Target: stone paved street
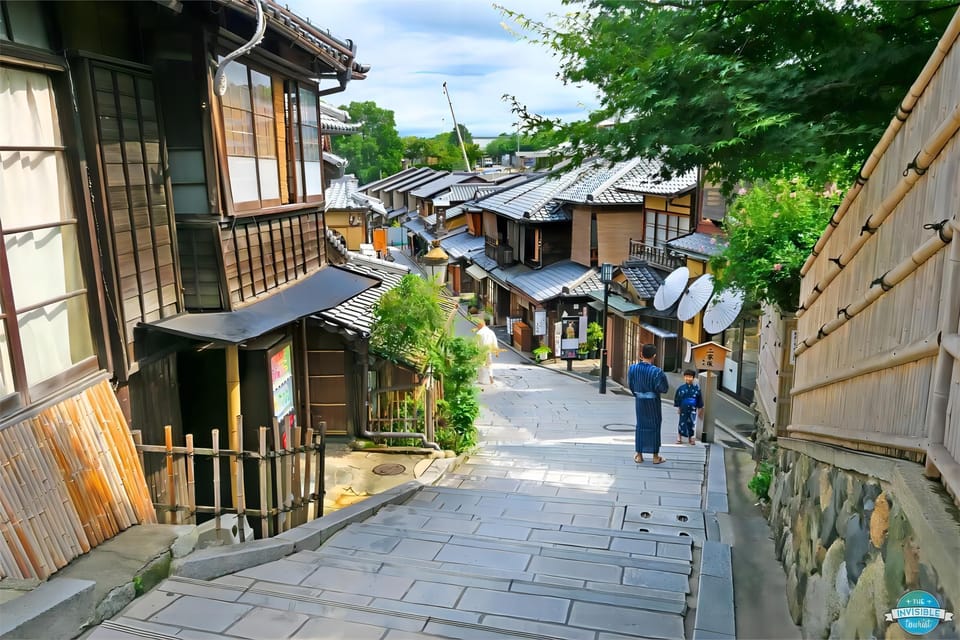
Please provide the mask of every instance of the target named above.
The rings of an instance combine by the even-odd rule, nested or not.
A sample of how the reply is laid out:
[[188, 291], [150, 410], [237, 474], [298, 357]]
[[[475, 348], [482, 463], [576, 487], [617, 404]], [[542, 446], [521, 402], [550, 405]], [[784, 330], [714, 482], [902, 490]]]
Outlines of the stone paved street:
[[[399, 640], [418, 637], [477, 638], [525, 637], [612, 640], [623, 638], [734, 637], [730, 548], [717, 542], [716, 515], [705, 509], [712, 495], [725, 496], [725, 485], [707, 482], [708, 473], [723, 477], [722, 456], [710, 456], [705, 445], [665, 445], [663, 465], [633, 462], [632, 398], [616, 394], [598, 395], [596, 385], [525, 361], [507, 350], [494, 363], [495, 384], [481, 387], [480, 447], [458, 467], [398, 504], [388, 504], [371, 516], [348, 525], [320, 545], [208, 581], [173, 576], [87, 636], [91, 639], [148, 637], [217, 638], [326, 638]], [[674, 442], [673, 412], [665, 406], [664, 443]], [[700, 592], [709, 594], [709, 616], [699, 615], [697, 604]]]

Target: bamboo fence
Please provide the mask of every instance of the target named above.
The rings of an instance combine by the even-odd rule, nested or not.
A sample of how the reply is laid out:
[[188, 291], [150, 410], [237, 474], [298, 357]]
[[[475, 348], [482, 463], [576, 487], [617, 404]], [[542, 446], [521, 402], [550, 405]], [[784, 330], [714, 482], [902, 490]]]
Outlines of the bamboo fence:
[[[162, 456], [166, 463], [162, 480], [153, 479], [152, 504], [162, 522], [170, 524], [197, 524], [212, 517], [217, 540], [223, 539], [221, 516], [235, 513], [242, 524], [236, 528], [240, 543], [245, 541], [244, 517], [255, 520], [256, 537], [266, 538], [322, 516], [322, 508], [325, 443], [325, 424], [320, 422], [319, 429], [281, 426], [275, 420], [272, 427], [259, 426], [257, 443], [243, 443], [242, 417], [238, 417], [238, 450], [219, 448], [220, 429], [211, 429], [211, 447], [194, 447], [194, 434], [187, 434], [183, 445], [174, 445], [171, 426], [164, 427], [165, 441], [163, 445], [143, 444], [140, 431], [133, 432], [136, 449], [141, 457]], [[212, 483], [212, 504], [198, 505], [196, 477], [200, 474]], [[223, 483], [221, 459], [231, 461], [229, 478]], [[223, 497], [225, 486], [229, 486], [229, 507]], [[256, 492], [247, 492], [250, 486], [256, 486]], [[255, 485], [248, 481], [248, 477], [257, 479]]]
[[156, 521], [134, 444], [118, 403], [107, 381], [103, 380], [74, 396], [43, 409], [30, 417], [0, 428], [0, 578], [45, 579], [74, 559], [135, 524]]
[[787, 434], [935, 464], [932, 474], [942, 473], [948, 490], [960, 493], [960, 359], [949, 347], [957, 335], [960, 312], [960, 154], [957, 132], [960, 126], [960, 48], [960, 15], [958, 11], [930, 61], [904, 100], [900, 112], [862, 168], [857, 182], [850, 190], [803, 268], [791, 423]]

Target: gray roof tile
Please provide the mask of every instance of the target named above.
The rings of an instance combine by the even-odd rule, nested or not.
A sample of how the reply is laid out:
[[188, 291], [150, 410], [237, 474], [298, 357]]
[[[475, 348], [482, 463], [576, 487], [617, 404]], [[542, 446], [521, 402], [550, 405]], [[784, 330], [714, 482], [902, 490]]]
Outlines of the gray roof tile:
[[584, 277], [591, 269], [567, 260], [546, 266], [541, 269], [534, 270], [522, 265], [505, 269], [488, 270], [492, 276], [519, 290], [537, 302], [543, 302], [561, 295], [563, 288], [578, 285]]
[[483, 250], [485, 241], [483, 237], [473, 236], [465, 230], [446, 236], [440, 240], [440, 245], [447, 253], [451, 259], [457, 259], [468, 256], [471, 252]]
[[662, 175], [663, 165], [659, 160], [640, 159], [638, 163], [625, 178], [618, 183], [617, 188], [626, 191], [656, 195], [673, 195], [682, 193], [692, 190], [697, 186], [697, 170], [691, 170], [683, 174], [675, 175], [666, 180]]
[[364, 256], [350, 252], [348, 261], [338, 267], [363, 275], [380, 279], [383, 283], [378, 287], [373, 287], [344, 302], [337, 306], [319, 313], [316, 317], [364, 337], [369, 337], [373, 321], [373, 307], [385, 293], [398, 285], [403, 276], [409, 273], [409, 267]]
[[435, 179], [422, 185], [411, 191], [411, 195], [421, 198], [429, 198], [446, 190], [452, 185], [468, 180], [475, 176], [471, 174], [457, 173], [451, 173], [447, 174], [439, 175]]
[[695, 254], [703, 256], [714, 256], [720, 254], [730, 244], [725, 235], [717, 234], [711, 234], [700, 232], [694, 232], [687, 235], [671, 240], [666, 243], [668, 247], [682, 252]]
[[646, 299], [651, 299], [655, 296], [656, 292], [663, 281], [663, 278], [659, 272], [651, 267], [646, 262], [640, 261], [628, 261], [621, 266], [622, 272], [641, 298]]

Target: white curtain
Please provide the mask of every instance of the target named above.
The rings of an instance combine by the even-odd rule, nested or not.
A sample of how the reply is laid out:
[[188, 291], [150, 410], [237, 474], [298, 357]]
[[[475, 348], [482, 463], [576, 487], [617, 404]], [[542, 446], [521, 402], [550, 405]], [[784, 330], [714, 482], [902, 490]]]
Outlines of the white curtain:
[[[60, 150], [24, 150], [0, 152], [0, 217], [15, 305], [20, 309], [70, 294], [84, 288], [74, 224], [58, 225], [75, 218], [64, 155]], [[32, 384], [62, 372], [77, 362], [93, 354], [85, 297], [81, 295], [15, 316], [22, 342], [28, 382]], [[0, 147], [60, 147], [62, 141], [52, 83], [46, 74], [0, 67]], [[41, 229], [17, 232], [17, 228], [34, 227], [39, 225], [56, 225]], [[3, 349], [3, 371], [9, 371], [8, 352]], [[14, 321], [8, 317], [7, 331]], [[7, 313], [13, 316], [15, 311], [7, 308]]]

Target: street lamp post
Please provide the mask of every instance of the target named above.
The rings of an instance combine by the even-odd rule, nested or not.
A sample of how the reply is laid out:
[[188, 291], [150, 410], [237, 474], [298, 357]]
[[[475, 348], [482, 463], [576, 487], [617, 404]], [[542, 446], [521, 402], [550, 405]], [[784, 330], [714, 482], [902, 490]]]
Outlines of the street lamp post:
[[613, 265], [609, 263], [602, 263], [601, 268], [600, 277], [601, 281], [604, 285], [604, 296], [602, 318], [603, 342], [601, 346], [600, 380], [599, 385], [599, 394], [606, 394], [607, 362], [607, 322], [608, 304], [610, 285], [613, 278]]
[[423, 256], [422, 260], [427, 274], [430, 280], [444, 286], [446, 281], [447, 266], [449, 259], [448, 255], [439, 244], [439, 240], [434, 240], [432, 248]]

